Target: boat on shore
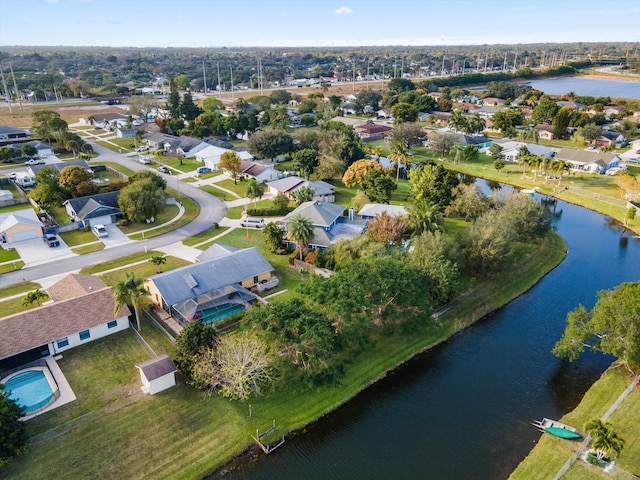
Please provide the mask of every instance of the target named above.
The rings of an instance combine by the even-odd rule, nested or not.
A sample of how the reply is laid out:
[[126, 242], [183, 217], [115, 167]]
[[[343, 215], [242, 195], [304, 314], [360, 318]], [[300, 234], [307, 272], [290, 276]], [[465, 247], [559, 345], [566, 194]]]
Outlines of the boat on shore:
[[543, 433], [545, 432], [560, 438], [567, 439], [578, 439], [584, 436], [573, 427], [564, 424], [558, 421], [546, 418], [540, 421], [536, 420], [531, 424]]

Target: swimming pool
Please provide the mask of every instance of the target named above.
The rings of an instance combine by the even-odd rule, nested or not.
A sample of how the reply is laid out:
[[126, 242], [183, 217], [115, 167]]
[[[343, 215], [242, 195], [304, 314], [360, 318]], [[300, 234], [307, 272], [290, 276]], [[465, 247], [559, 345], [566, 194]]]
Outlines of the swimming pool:
[[209, 325], [217, 322], [237, 313], [244, 311], [244, 306], [240, 304], [224, 304], [219, 306], [210, 308], [199, 312], [199, 318], [205, 325]]
[[12, 375], [2, 380], [5, 392], [19, 404], [26, 407], [26, 414], [32, 413], [46, 406], [56, 398], [57, 387], [49, 371], [44, 367], [37, 367], [26, 369]]

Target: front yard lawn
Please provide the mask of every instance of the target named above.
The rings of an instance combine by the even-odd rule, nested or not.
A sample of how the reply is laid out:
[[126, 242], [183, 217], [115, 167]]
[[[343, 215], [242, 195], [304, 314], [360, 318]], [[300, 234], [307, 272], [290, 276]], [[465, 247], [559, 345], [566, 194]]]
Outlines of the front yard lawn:
[[160, 156], [155, 159], [159, 164], [163, 164], [169, 167], [180, 171], [184, 173], [189, 172], [195, 170], [203, 164], [194, 159], [196, 158], [185, 158], [181, 161], [175, 157], [170, 157]]
[[[137, 278], [147, 278], [156, 275], [158, 267], [147, 261], [136, 265], [125, 266], [120, 269], [100, 275], [103, 282], [109, 286], [113, 286], [123, 278], [125, 273], [132, 272]], [[189, 265], [192, 263], [182, 259], [170, 256], [165, 256], [167, 262], [160, 267], [163, 272], [172, 270], [184, 266]]]
[[217, 228], [212, 227], [191, 237], [184, 239], [182, 243], [187, 246], [193, 246], [203, 242], [226, 231], [229, 227], [219, 227]]
[[245, 181], [238, 181], [235, 185], [233, 180], [229, 179], [225, 179], [215, 183], [225, 189], [235, 193], [240, 198], [245, 198], [246, 194], [247, 182]]
[[20, 256], [15, 248], [13, 248], [6, 250], [2, 248], [0, 248], [0, 263], [2, 263], [13, 260], [16, 260], [20, 258]]
[[66, 244], [71, 247], [82, 245], [89, 243], [95, 242], [97, 238], [90, 230], [86, 231], [80, 229], [67, 232], [63, 232], [59, 235]]

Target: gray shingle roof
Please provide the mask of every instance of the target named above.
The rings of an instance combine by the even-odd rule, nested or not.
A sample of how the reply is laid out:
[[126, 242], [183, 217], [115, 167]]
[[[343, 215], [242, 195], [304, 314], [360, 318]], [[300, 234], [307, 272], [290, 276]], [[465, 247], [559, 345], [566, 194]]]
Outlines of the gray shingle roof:
[[118, 198], [120, 191], [75, 198], [65, 201], [65, 205], [70, 204], [77, 217], [81, 220], [88, 218], [93, 218], [99, 216], [121, 213], [118, 204]]
[[72, 160], [74, 161], [58, 162], [50, 164], [44, 164], [34, 165], [30, 167], [34, 174], [34, 175], [40, 170], [44, 168], [50, 167], [55, 168], [60, 173], [65, 167], [74, 166], [79, 166], [88, 169], [91, 167], [85, 160]]
[[235, 284], [266, 272], [270, 272], [274, 269], [255, 247], [234, 252], [226, 256], [188, 266], [167, 272], [151, 277], [148, 281], [153, 282], [167, 304], [172, 305], [218, 289], [228, 285]]
[[177, 371], [177, 369], [168, 355], [164, 354], [136, 365], [144, 374], [148, 381], [152, 381], [170, 373]]
[[334, 204], [326, 202], [316, 201], [310, 201], [303, 203], [283, 218], [284, 223], [289, 221], [294, 217], [298, 215], [302, 215], [310, 219], [314, 226], [323, 227], [329, 227], [335, 220], [343, 215], [345, 208], [344, 206]]
[[609, 153], [597, 151], [580, 150], [568, 148], [562, 148], [556, 154], [555, 158], [576, 163], [591, 164], [600, 161], [599, 165], [608, 165], [617, 155], [613, 153]]

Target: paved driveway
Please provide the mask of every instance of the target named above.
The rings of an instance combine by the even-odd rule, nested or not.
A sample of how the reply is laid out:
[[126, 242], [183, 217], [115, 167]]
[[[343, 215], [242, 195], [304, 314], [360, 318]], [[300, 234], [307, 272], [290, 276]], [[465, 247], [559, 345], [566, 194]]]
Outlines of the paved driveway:
[[56, 261], [65, 258], [75, 257], [78, 254], [73, 253], [59, 236], [60, 244], [58, 247], [48, 247], [41, 238], [26, 240], [15, 243], [11, 246], [15, 247], [21, 258], [25, 263], [25, 267], [51, 262], [54, 256]]
[[109, 234], [108, 237], [103, 237], [96, 240], [103, 242], [106, 248], [112, 247], [123, 244], [129, 242], [133, 242], [114, 224], [110, 224], [108, 225], [104, 225]]

